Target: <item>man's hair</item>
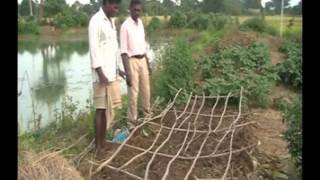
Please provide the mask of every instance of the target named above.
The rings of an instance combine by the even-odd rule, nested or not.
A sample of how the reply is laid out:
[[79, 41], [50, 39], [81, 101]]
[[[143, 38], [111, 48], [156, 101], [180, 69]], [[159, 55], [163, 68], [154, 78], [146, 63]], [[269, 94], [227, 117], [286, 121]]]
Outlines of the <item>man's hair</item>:
[[106, 3], [112, 4], [113, 3], [120, 4], [121, 2], [121, 0], [103, 0], [102, 3], [104, 5], [106, 5]]
[[130, 4], [130, 8], [131, 7], [135, 5], [141, 5], [142, 4], [140, 0], [131, 0]]

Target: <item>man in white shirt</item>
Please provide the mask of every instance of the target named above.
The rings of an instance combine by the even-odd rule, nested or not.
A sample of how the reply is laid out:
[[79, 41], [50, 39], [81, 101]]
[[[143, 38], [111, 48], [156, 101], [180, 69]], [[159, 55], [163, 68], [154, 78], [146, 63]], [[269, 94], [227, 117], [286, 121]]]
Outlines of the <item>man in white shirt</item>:
[[117, 61], [119, 54], [119, 46], [117, 40], [117, 33], [113, 17], [115, 16], [118, 11], [120, 0], [102, 0], [102, 6], [98, 12], [90, 18], [89, 27], [89, 40], [91, 64], [93, 79], [93, 102], [96, 109], [95, 122], [95, 140], [97, 155], [99, 156], [106, 144], [104, 139], [107, 125], [110, 125], [112, 121], [112, 108], [113, 108], [121, 104], [120, 84], [117, 80], [117, 71], [119, 71], [120, 76], [124, 77], [124, 72], [117, 70]]
[[126, 77], [128, 88], [128, 117], [129, 123], [132, 122], [135, 124], [137, 123], [137, 102], [139, 90], [140, 89], [142, 100], [143, 112], [145, 116], [150, 114], [150, 94], [149, 75], [151, 71], [150, 65], [148, 60], [146, 56], [146, 45], [144, 27], [142, 22], [139, 17], [142, 10], [142, 6], [140, 0], [131, 0], [130, 7], [130, 16], [125, 20], [121, 26], [120, 33], [120, 44], [121, 54], [125, 71], [127, 75]]

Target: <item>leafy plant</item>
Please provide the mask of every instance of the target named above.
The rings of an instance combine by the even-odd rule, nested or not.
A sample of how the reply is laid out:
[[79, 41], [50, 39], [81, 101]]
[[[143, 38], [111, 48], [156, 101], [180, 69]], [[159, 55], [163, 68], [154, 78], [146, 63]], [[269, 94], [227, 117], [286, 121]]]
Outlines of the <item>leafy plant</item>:
[[285, 115], [285, 119], [287, 120], [288, 124], [288, 129], [285, 133], [285, 137], [288, 142], [289, 151], [294, 159], [298, 168], [300, 175], [301, 175], [302, 155], [302, 105], [301, 98], [299, 98], [294, 101], [292, 105], [288, 107], [287, 112]]
[[243, 46], [232, 46], [220, 50], [210, 57], [202, 58], [199, 63], [199, 68], [202, 69], [202, 83], [199, 89], [204, 90], [206, 94], [214, 95], [219, 94], [224, 94], [225, 95], [229, 92], [238, 92], [241, 86], [244, 87], [244, 94], [251, 103], [263, 106], [267, 105], [269, 102], [269, 96], [271, 89], [278, 77], [275, 70], [271, 64], [269, 52], [268, 48], [263, 44], [257, 43], [253, 43], [247, 47]]
[[302, 86], [302, 50], [301, 45], [302, 44], [291, 41], [285, 41], [281, 46], [279, 50], [282, 52], [287, 54], [287, 57], [285, 61], [281, 63], [278, 67], [278, 73], [283, 83], [290, 85], [294, 87], [301, 88]]
[[174, 13], [171, 17], [169, 21], [169, 25], [170, 27], [179, 28], [185, 27], [187, 23], [187, 16], [181, 12], [179, 11], [178, 11]]
[[164, 102], [168, 102], [169, 99], [173, 97], [178, 89], [182, 88], [186, 90], [191, 90], [193, 87], [193, 78], [195, 70], [195, 63], [192, 57], [191, 51], [187, 44], [186, 40], [178, 39], [175, 44], [171, 47], [167, 47], [163, 55], [159, 61], [157, 69], [154, 72], [152, 78], [153, 97], [159, 97], [164, 98], [160, 101]]
[[40, 33], [40, 29], [39, 25], [36, 21], [36, 20], [25, 18], [27, 19], [23, 18], [19, 18], [18, 21], [18, 33], [21, 34], [38, 34]]
[[157, 30], [161, 28], [161, 22], [159, 18], [155, 17], [153, 17], [148, 25], [146, 29], [149, 34], [151, 34], [155, 32]]

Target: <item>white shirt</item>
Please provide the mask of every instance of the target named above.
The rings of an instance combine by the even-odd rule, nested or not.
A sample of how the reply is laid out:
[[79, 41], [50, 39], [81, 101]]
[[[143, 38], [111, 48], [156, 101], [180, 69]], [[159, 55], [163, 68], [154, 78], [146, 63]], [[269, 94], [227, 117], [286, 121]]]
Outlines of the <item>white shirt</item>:
[[98, 12], [91, 17], [89, 24], [89, 47], [90, 51], [91, 65], [93, 77], [93, 82], [98, 82], [99, 80], [97, 73], [95, 69], [101, 67], [104, 74], [110, 82], [116, 80], [118, 62], [120, 59], [120, 52], [118, 43], [117, 38], [117, 33], [114, 21], [114, 18], [110, 21], [105, 14], [101, 7]]

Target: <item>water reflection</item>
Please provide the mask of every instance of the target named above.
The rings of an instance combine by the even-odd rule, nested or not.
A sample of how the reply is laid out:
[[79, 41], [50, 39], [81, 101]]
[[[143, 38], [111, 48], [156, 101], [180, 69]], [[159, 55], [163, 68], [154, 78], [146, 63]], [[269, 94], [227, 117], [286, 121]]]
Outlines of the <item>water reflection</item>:
[[[78, 110], [82, 110], [88, 106], [88, 100], [92, 99], [91, 69], [88, 43], [87, 41], [54, 41], [50, 42], [34, 41], [18, 41], [18, 107], [19, 133], [35, 129], [30, 126], [40, 126], [33, 120], [41, 118], [41, 127], [55, 120], [55, 111], [60, 109], [64, 98], [71, 97], [77, 105]], [[151, 44], [152, 49], [150, 51], [154, 60], [162, 47], [160, 43]], [[126, 94], [126, 84], [123, 80], [121, 89], [122, 93]]]

